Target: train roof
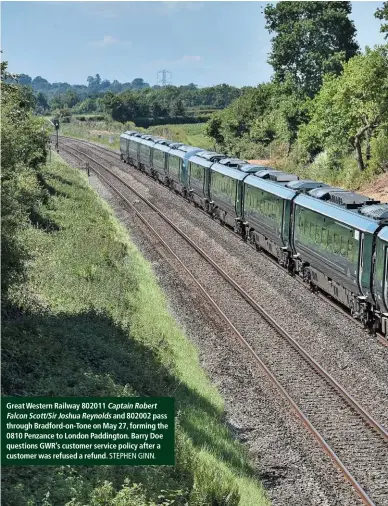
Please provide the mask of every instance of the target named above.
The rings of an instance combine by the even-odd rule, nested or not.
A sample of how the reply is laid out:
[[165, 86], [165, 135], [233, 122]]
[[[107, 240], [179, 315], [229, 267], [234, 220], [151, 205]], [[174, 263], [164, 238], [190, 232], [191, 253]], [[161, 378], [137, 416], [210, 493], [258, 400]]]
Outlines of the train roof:
[[177, 143], [179, 144], [175, 148], [175, 144], [171, 145], [171, 151], [170, 149], [169, 153], [175, 156], [177, 156], [181, 158], [188, 159], [193, 155], [198, 152], [204, 151], [201, 149], [203, 148], [198, 148]]
[[231, 158], [226, 156], [221, 160], [218, 162], [222, 165], [225, 165], [234, 169], [239, 169], [245, 165], [248, 165], [248, 162], [245, 160], [240, 160], [240, 158]]
[[226, 155], [215, 152], [213, 152], [204, 150], [202, 151], [197, 153], [196, 156], [197, 156], [204, 159], [210, 161], [214, 161], [212, 162], [219, 160], [223, 158], [226, 158]]
[[131, 137], [130, 133], [126, 132], [122, 134], [121, 133], [120, 138], [130, 139]]
[[263, 179], [269, 179], [269, 176], [273, 173], [279, 173], [282, 171], [269, 167], [267, 167], [260, 170], [254, 174], [255, 176]]
[[246, 173], [256, 173], [263, 170], [268, 168], [269, 167], [251, 164], [249, 164], [249, 163], [245, 165], [240, 167], [239, 170]]
[[244, 184], [254, 187], [275, 195], [284, 199], [291, 200], [295, 197], [296, 193], [294, 190], [289, 189], [282, 185], [276, 184], [275, 182], [260, 178], [258, 178], [254, 175], [247, 175], [244, 180]]
[[378, 234], [378, 238], [388, 243], [388, 226], [384, 226]]
[[375, 201], [369, 197], [349, 191], [343, 192], [330, 192], [330, 202], [349, 209], [357, 209], [364, 205], [379, 204], [379, 201]]
[[326, 187], [316, 188], [309, 191], [309, 195], [316, 198], [323, 200], [330, 200], [330, 194], [333, 192], [343, 192], [347, 191], [347, 190], [337, 187], [328, 186]]
[[294, 203], [299, 206], [319, 213], [335, 220], [340, 224], [344, 224], [368, 233], [374, 233], [378, 227], [378, 223], [370, 218], [362, 216], [361, 214], [332, 203], [333, 202], [324, 202], [316, 198], [304, 194], [300, 194], [295, 198]]
[[324, 183], [306, 179], [306, 180], [301, 179], [303, 180], [299, 180], [291, 181], [285, 185], [287, 186], [286, 187], [299, 191], [307, 192], [316, 188], [326, 187], [330, 186]]
[[157, 138], [159, 139], [155, 140], [155, 144], [157, 144], [167, 146], [172, 146], [170, 145], [175, 144], [175, 142], [164, 138]]
[[218, 163], [213, 163], [211, 166], [211, 171], [220, 173], [236, 180], [243, 181], [246, 176], [246, 174], [240, 171], [233, 168], [227, 167], [229, 166], [224, 166]]
[[152, 149], [164, 152], [170, 152], [171, 150], [171, 143], [160, 142], [156, 142], [153, 146]]
[[146, 136], [148, 137], [140, 137], [135, 139], [137, 140], [134, 140], [140, 144], [141, 144], [149, 146], [153, 146], [154, 145], [154, 141], [151, 136]]
[[369, 217], [376, 220], [388, 220], [388, 204], [386, 203], [379, 204], [375, 203], [377, 204], [368, 205], [363, 207], [358, 211], [363, 215]]
[[214, 163], [225, 156], [214, 152], [209, 152], [202, 151], [191, 154], [190, 159], [189, 157], [190, 162], [195, 163], [204, 167], [209, 167]]
[[285, 183], [299, 180], [299, 176], [292, 174], [283, 172], [279, 171], [281, 172], [274, 172], [269, 174], [268, 179], [275, 182], [280, 183]]

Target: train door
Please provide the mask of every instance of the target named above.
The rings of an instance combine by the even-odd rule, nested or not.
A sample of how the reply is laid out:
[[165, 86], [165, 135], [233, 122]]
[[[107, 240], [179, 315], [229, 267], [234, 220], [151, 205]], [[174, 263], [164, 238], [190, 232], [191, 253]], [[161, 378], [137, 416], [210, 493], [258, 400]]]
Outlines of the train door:
[[355, 234], [358, 234], [360, 240], [359, 253], [359, 266], [358, 279], [359, 289], [361, 293], [363, 293], [362, 286], [362, 282], [364, 263], [364, 233], [360, 233], [359, 231], [355, 231]]
[[364, 296], [370, 298], [372, 297], [372, 276], [371, 278], [372, 270], [372, 259], [373, 239], [373, 235], [354, 230], [355, 238], [360, 240], [359, 257], [359, 265], [358, 280], [360, 292]]
[[385, 273], [383, 276], [383, 295], [385, 306], [388, 310], [388, 246], [385, 246]]

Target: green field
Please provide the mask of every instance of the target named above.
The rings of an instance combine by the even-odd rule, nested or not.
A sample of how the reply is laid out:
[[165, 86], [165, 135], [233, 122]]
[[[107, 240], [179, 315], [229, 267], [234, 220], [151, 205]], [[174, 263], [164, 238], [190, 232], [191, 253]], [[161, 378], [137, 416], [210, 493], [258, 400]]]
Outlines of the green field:
[[7, 506], [124, 506], [189, 505], [258, 506], [270, 504], [253, 472], [243, 446], [233, 439], [223, 422], [224, 415], [222, 398], [199, 365], [198, 354], [168, 311], [166, 300], [148, 263], [143, 258], [109, 208], [89, 186], [85, 175], [67, 165], [54, 153], [53, 162], [37, 169], [37, 180], [43, 196], [31, 215], [32, 223], [18, 231], [18, 238], [29, 252], [25, 281], [11, 288], [3, 322], [3, 395], [98, 396], [175, 396], [177, 409], [176, 467], [125, 467], [107, 466], [85, 467], [41, 467], [3, 468], [3, 504]]
[[207, 150], [214, 150], [214, 143], [205, 134], [205, 123], [199, 123], [195, 124], [175, 125], [165, 125], [148, 127], [147, 131], [151, 134], [160, 136], [192, 146], [200, 147]]
[[119, 149], [119, 140], [120, 134], [127, 130], [135, 130], [153, 135], [160, 136], [189, 145], [211, 150], [214, 149], [213, 143], [205, 134], [205, 124], [203, 123], [176, 125], [169, 125], [153, 126], [146, 129], [137, 127], [132, 123], [125, 124], [114, 122], [91, 121], [83, 122], [74, 119], [69, 123], [61, 123], [59, 134], [88, 140], [100, 143], [114, 149]]

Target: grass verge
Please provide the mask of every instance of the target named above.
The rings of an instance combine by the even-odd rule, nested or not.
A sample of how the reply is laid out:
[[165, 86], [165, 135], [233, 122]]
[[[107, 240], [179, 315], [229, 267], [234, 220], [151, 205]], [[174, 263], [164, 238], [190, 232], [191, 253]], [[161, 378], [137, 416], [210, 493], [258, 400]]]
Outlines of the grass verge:
[[44, 197], [34, 210], [32, 224], [18, 232], [29, 253], [25, 284], [12, 287], [3, 315], [3, 395], [118, 396], [138, 395], [175, 396], [177, 406], [176, 467], [80, 466], [3, 468], [3, 505], [8, 506], [150, 506], [158, 504], [191, 505], [259, 506], [270, 504], [253, 472], [243, 446], [234, 440], [223, 422], [223, 400], [199, 365], [197, 352], [167, 310], [167, 304], [149, 265], [130, 241], [127, 232], [118, 222], [109, 208], [88, 185], [86, 177], [54, 155], [51, 163], [39, 169], [38, 178]]

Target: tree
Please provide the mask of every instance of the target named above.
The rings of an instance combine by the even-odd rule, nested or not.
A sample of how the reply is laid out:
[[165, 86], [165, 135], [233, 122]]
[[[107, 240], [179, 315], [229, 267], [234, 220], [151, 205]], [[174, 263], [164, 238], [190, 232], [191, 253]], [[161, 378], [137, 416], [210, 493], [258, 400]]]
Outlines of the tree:
[[139, 90], [150, 87], [149, 86], [149, 84], [145, 82], [144, 81], [142, 78], [136, 78], [132, 81], [131, 85], [132, 89], [137, 90]]
[[49, 89], [50, 87], [50, 83], [45, 79], [40, 76], [36, 76], [32, 81], [32, 86], [35, 91], [44, 91]]
[[94, 91], [98, 91], [99, 88], [101, 84], [101, 78], [99, 74], [96, 74], [95, 77], [91, 76], [89, 76], [87, 77], [88, 87]]
[[44, 113], [44, 112], [50, 108], [45, 95], [41, 92], [38, 92], [37, 96], [36, 97], [36, 104], [38, 112]]
[[345, 64], [342, 75], [338, 77], [331, 75], [325, 77], [322, 88], [311, 103], [311, 120], [307, 125], [300, 127], [299, 138], [303, 145], [311, 152], [317, 152], [323, 149], [329, 149], [344, 153], [354, 150], [359, 169], [363, 171], [365, 167], [365, 161], [369, 159], [371, 138], [379, 133], [380, 129], [386, 129], [388, 125], [388, 45], [377, 47], [372, 50], [367, 48], [365, 55], [358, 55]]
[[62, 102], [65, 107], [70, 108], [74, 107], [80, 100], [77, 93], [73, 90], [69, 89], [62, 96]]
[[32, 81], [31, 77], [25, 74], [20, 74], [17, 80], [19, 84], [29, 86], [27, 85], [31, 85]]
[[106, 79], [104, 79], [101, 83], [100, 88], [103, 90], [108, 89], [111, 85], [110, 81]]
[[182, 100], [178, 98], [178, 99], [173, 100], [170, 105], [169, 115], [172, 117], [183, 116], [185, 115], [185, 109]]
[[97, 108], [96, 99], [92, 98], [88, 98], [78, 104], [77, 109], [78, 113], [90, 113], [96, 111]]
[[351, 12], [351, 2], [335, 2], [317, 1], [297, 2], [280, 2], [265, 7], [264, 14], [267, 22], [266, 27], [270, 33], [276, 33], [272, 40], [272, 48], [268, 62], [273, 66], [275, 73], [275, 79], [281, 82], [290, 74], [298, 85], [311, 97], [320, 89], [324, 73], [331, 72], [338, 74], [341, 70], [341, 61], [347, 61], [358, 52], [358, 46], [355, 40], [356, 30], [353, 23], [348, 17]]
[[375, 13], [375, 17], [383, 21], [387, 21], [387, 23], [383, 24], [382, 25], [379, 32], [387, 34], [385, 36], [386, 40], [388, 37], [388, 2], [384, 2], [382, 9], [378, 8]]
[[1, 195], [1, 245], [2, 259], [1, 272], [2, 300], [6, 295], [6, 291], [10, 285], [19, 279], [23, 272], [23, 264], [29, 254], [18, 238], [17, 231], [27, 223], [28, 217], [37, 199], [42, 198], [36, 179], [35, 170], [46, 158], [47, 135], [44, 131], [44, 121], [31, 115], [34, 104], [31, 88], [6, 83], [17, 80], [18, 76], [11, 74], [7, 71], [7, 62], [2, 61], [1, 66], [1, 132], [2, 154]]

